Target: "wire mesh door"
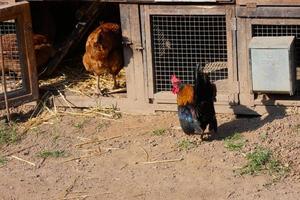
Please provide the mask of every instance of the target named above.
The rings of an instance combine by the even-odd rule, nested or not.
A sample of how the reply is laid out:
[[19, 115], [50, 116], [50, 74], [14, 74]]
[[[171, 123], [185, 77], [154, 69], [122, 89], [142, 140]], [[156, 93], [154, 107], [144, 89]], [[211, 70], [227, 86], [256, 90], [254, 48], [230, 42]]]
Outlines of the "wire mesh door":
[[211, 81], [223, 80], [228, 78], [227, 57], [227, 46], [226, 19], [225, 15], [171, 15], [167, 16], [161, 15], [151, 15], [153, 64], [154, 66], [155, 88], [155, 92], [168, 91], [171, 89], [170, 76], [175, 73], [180, 79], [187, 83], [193, 84], [193, 75], [197, 64], [207, 72]]
[[[159, 6], [155, 8], [146, 9], [146, 22], [150, 23], [145, 25], [146, 37], [146, 41], [150, 41], [147, 48], [150, 52], [146, 52], [147, 56], [147, 67], [152, 66], [148, 73], [148, 80], [153, 83], [149, 83], [149, 95], [156, 99], [162, 98], [166, 100], [168, 94], [170, 94], [171, 86], [170, 78], [174, 73], [185, 83], [193, 84], [194, 80], [194, 72], [198, 63], [205, 73], [207, 73], [211, 81], [216, 83], [219, 92], [217, 99], [227, 104], [229, 102], [233, 103], [237, 101], [238, 92], [233, 85], [237, 82], [235, 71], [236, 66], [234, 63], [234, 51], [232, 21], [234, 17], [231, 9], [222, 6], [218, 6], [209, 8], [203, 7], [184, 7], [179, 8], [171, 6]], [[173, 10], [176, 10], [175, 15]]]
[[35, 59], [33, 50], [31, 28], [31, 23], [30, 12], [28, 3], [18, 3], [14, 4], [0, 4], [0, 70], [1, 74], [0, 79], [0, 108], [16, 106], [29, 101], [34, 100], [38, 97], [38, 91], [37, 78], [35, 66]]

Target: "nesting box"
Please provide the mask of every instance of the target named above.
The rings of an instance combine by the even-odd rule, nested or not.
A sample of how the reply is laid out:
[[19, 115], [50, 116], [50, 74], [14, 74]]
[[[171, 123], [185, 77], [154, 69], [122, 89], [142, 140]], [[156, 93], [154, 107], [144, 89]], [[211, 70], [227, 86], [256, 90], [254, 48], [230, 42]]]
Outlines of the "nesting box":
[[294, 44], [295, 36], [282, 36], [280, 37], [253, 37], [250, 43], [250, 64], [252, 72], [252, 88], [254, 92], [278, 93], [287, 94], [293, 95], [295, 91], [295, 70], [293, 54], [294, 50]]

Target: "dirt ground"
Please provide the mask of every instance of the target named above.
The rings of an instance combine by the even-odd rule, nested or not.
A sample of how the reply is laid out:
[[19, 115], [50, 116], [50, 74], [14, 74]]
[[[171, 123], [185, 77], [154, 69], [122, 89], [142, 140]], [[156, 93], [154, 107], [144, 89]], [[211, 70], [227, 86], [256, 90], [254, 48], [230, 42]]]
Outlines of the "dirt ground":
[[[5, 200], [14, 199], [103, 199], [119, 200], [124, 199], [198, 199], [293, 199], [300, 199], [300, 115], [289, 115], [281, 114], [252, 118], [238, 118], [232, 115], [218, 115], [219, 129], [218, 137], [201, 141], [198, 136], [187, 136], [180, 130], [176, 113], [165, 113], [152, 115], [140, 116], [122, 114], [120, 119], [107, 119], [100, 115], [90, 116], [71, 115], [57, 116], [37, 126], [33, 126], [16, 144], [5, 144], [0, 147], [0, 156], [9, 155], [6, 162], [0, 166], [0, 198]], [[270, 149], [275, 157], [289, 170], [279, 177], [267, 172], [241, 175], [240, 170], [247, 163], [246, 154], [255, 150], [259, 146]], [[228, 149], [225, 144], [226, 139], [236, 133], [240, 133], [245, 140], [243, 148], [237, 151]], [[43, 158], [37, 155], [44, 151], [64, 151], [63, 156]], [[17, 122], [18, 128], [24, 128], [27, 122]], [[32, 163], [30, 164], [16, 159], [10, 156], [16, 156]]]

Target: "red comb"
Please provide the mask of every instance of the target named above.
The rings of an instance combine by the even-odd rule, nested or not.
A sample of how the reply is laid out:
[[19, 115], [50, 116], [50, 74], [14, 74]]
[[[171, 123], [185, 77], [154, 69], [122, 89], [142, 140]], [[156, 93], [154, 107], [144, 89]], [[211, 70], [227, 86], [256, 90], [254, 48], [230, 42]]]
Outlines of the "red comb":
[[172, 74], [171, 81], [172, 83], [176, 83], [181, 82], [180, 79], [177, 78], [175, 74], [173, 76]]

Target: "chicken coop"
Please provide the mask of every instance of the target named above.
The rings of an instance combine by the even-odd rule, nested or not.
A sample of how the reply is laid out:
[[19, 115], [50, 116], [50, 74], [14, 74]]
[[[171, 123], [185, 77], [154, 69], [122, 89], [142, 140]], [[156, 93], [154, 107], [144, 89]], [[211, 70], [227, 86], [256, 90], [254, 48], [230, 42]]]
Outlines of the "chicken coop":
[[[176, 111], [176, 96], [171, 93], [171, 83], [170, 78], [174, 74], [185, 83], [193, 83], [193, 75], [197, 65], [207, 74], [209, 78], [217, 87], [216, 111], [220, 113], [229, 112], [245, 114], [260, 114], [266, 111], [267, 106], [281, 105], [286, 106], [300, 106], [300, 1], [296, 0], [256, 0], [195, 0], [191, 1], [175, 0], [108, 0], [99, 2], [95, 1], [61, 1], [54, 3], [50, 0], [36, 2], [30, 1], [32, 21], [32, 32], [41, 32], [49, 36], [55, 50], [44, 64], [45, 68], [41, 68], [38, 55], [34, 60], [35, 41], [31, 40], [30, 29], [31, 25], [28, 3], [19, 3], [9, 6], [5, 3], [0, 4], [1, 36], [2, 84], [7, 86], [0, 89], [2, 93], [1, 102], [6, 98], [13, 102], [16, 98], [23, 100], [33, 100], [37, 98], [37, 89], [44, 87], [42, 82], [37, 83], [37, 79], [53, 73], [59, 63], [65, 63], [67, 56], [77, 48], [83, 49], [88, 35], [100, 21], [112, 21], [121, 25], [124, 65], [123, 75], [124, 80], [123, 85], [127, 91], [108, 97], [87, 97], [86, 92], [81, 90], [79, 95], [75, 95], [63, 90], [64, 100], [58, 100], [62, 97], [58, 95], [56, 105], [82, 107], [88, 107], [98, 105], [118, 105], [123, 111], [145, 113], [150, 113], [156, 111]], [[72, 65], [59, 72], [65, 78], [62, 83], [68, 82], [74, 84], [74, 80], [65, 80], [72, 79], [73, 75], [83, 74], [82, 78], [76, 80], [76, 84], [88, 82], [90, 75], [83, 71], [82, 65], [78, 72]], [[259, 90], [263, 84], [278, 81], [283, 80], [290, 88], [289, 92], [284, 92], [279, 88], [275, 88], [281, 83], [273, 84], [273, 89]], [[281, 39], [287, 41], [282, 51], [287, 53], [279, 53], [278, 48], [282, 47]], [[254, 48], [260, 48], [264, 53], [252, 54]], [[276, 80], [272, 74], [282, 75], [281, 79]], [[82, 63], [82, 54], [74, 56]], [[75, 16], [68, 19], [64, 16], [65, 12], [70, 12], [67, 16]], [[9, 14], [9, 8], [17, 14]], [[63, 89], [74, 89], [69, 87], [70, 83]], [[94, 82], [89, 84], [89, 88], [93, 87]], [[59, 87], [55, 83], [52, 89]], [[276, 58], [281, 64], [275, 63]], [[6, 41], [12, 43], [7, 46]], [[262, 81], [256, 85], [257, 80]]]
[[13, 6], [7, 2], [2, 1], [0, 4], [0, 64], [1, 68], [0, 99], [0, 104], [1, 108], [5, 108], [7, 106], [16, 106], [29, 101], [36, 100], [38, 97], [38, 89], [34, 55], [32, 46], [31, 25], [31, 21], [29, 7], [27, 3], [14, 4]]

